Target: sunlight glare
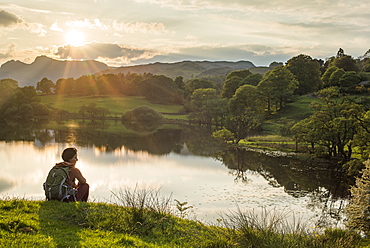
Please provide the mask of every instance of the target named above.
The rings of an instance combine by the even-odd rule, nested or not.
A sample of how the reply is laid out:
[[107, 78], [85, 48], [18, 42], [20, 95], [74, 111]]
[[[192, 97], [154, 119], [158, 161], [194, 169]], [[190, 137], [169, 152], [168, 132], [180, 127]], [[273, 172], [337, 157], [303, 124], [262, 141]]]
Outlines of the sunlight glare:
[[79, 31], [74, 30], [65, 34], [66, 43], [72, 46], [82, 46], [85, 40], [84, 34], [83, 33]]

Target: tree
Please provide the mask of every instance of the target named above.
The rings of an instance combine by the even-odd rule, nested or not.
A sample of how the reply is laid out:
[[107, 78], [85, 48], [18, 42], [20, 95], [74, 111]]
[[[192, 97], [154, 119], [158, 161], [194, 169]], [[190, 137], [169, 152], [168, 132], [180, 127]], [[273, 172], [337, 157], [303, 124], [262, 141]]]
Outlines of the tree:
[[75, 85], [76, 94], [77, 93], [84, 95], [90, 95], [94, 96], [99, 93], [98, 92], [97, 88], [96, 79], [94, 75], [84, 75], [75, 80], [76, 87]]
[[243, 79], [252, 74], [252, 72], [251, 72], [247, 69], [243, 70], [234, 71], [230, 72], [226, 77], [226, 80], [231, 78], [234, 77], [238, 77], [242, 79]]
[[229, 116], [227, 124], [227, 129], [234, 133], [235, 137], [235, 143], [238, 143], [239, 141], [247, 136], [249, 132], [253, 130], [261, 124], [263, 111], [264, 111], [263, 104], [261, 100], [260, 94], [255, 86], [248, 85], [244, 85], [237, 89], [235, 94], [229, 101], [228, 106], [229, 112]]
[[69, 79], [60, 78], [62, 79], [58, 79], [55, 86], [55, 92], [59, 94], [73, 94], [75, 91], [75, 82], [74, 78], [67, 78]]
[[257, 86], [260, 81], [261, 81], [263, 76], [261, 74], [257, 73], [252, 73], [254, 74], [251, 74], [243, 79], [241, 83], [243, 85], [247, 84], [255, 86]]
[[92, 119], [99, 118], [104, 118], [109, 114], [109, 110], [106, 108], [101, 107], [97, 107], [95, 103], [91, 103], [87, 106], [83, 105], [80, 107], [79, 113], [82, 115], [83, 119], [86, 115], [88, 116]]
[[178, 87], [180, 89], [184, 90], [185, 88], [185, 83], [183, 81], [183, 77], [181, 76], [177, 76], [174, 81], [175, 83]]
[[203, 88], [204, 89], [208, 88], [212, 88], [214, 87], [212, 83], [208, 81], [204, 80], [197, 79], [193, 79], [185, 85], [185, 96], [187, 97], [191, 95], [195, 90]]
[[10, 96], [3, 101], [0, 107], [0, 114], [7, 118], [12, 119], [18, 119], [26, 120], [31, 118], [35, 115], [46, 115], [49, 113], [44, 105], [40, 104], [40, 99], [34, 87], [32, 86], [28, 86], [26, 87], [18, 88], [14, 90]]
[[138, 90], [139, 94], [143, 96], [148, 100], [152, 102], [159, 103], [167, 104], [169, 103], [182, 104], [183, 100], [182, 93], [172, 79], [163, 75], [152, 75], [151, 77], [142, 81], [138, 85]]
[[122, 85], [118, 75], [114, 74], [102, 74], [97, 77], [96, 82], [97, 88], [100, 95], [108, 94], [109, 95], [118, 95], [122, 93]]
[[345, 225], [349, 228], [361, 231], [366, 235], [370, 235], [370, 203], [369, 205], [370, 199], [370, 159], [365, 162], [366, 167], [362, 172], [362, 176], [357, 178], [356, 181], [355, 186], [350, 189], [352, 197], [349, 202], [348, 206], [345, 208], [348, 219]]
[[287, 68], [282, 66], [279, 66], [266, 73], [262, 80], [257, 86], [258, 91], [260, 92], [265, 101], [267, 105], [267, 111], [270, 113], [272, 109], [272, 104], [275, 103], [277, 109], [282, 108], [286, 103], [293, 95], [294, 91], [298, 86], [298, 82], [295, 77]]
[[356, 61], [351, 57], [353, 56], [348, 55], [345, 55], [338, 57], [333, 60], [331, 64], [331, 66], [336, 66], [336, 67], [344, 69], [346, 71], [358, 71], [358, 66], [357, 68]]
[[357, 86], [361, 81], [361, 78], [356, 72], [352, 71], [347, 71], [349, 72], [345, 72], [345, 74], [340, 78], [339, 83], [340, 87], [347, 88], [353, 88]]
[[279, 62], [273, 61], [275, 62], [270, 63], [269, 68], [273, 68], [272, 69], [278, 66], [284, 66], [284, 63], [283, 62]]
[[292, 131], [297, 139], [301, 141], [311, 143], [312, 152], [318, 155], [325, 155], [331, 157], [340, 157], [343, 161], [347, 161], [351, 158], [353, 147], [353, 140], [360, 127], [360, 123], [358, 117], [363, 112], [363, 108], [359, 105], [347, 98], [338, 98], [340, 89], [333, 87], [321, 90], [319, 94], [321, 101], [312, 103], [313, 114], [309, 117], [299, 122], [293, 126]]
[[40, 91], [44, 94], [48, 94], [52, 93], [52, 89], [56, 87], [55, 86], [53, 82], [45, 77], [41, 80], [42, 81], [37, 82], [36, 90]]
[[339, 49], [336, 56], [338, 58], [345, 56], [344, 51], [342, 48], [339, 48]]
[[234, 95], [229, 101], [228, 106], [230, 114], [235, 116], [236, 115], [240, 114], [247, 110], [253, 112], [257, 114], [261, 114], [264, 110], [264, 106], [262, 101], [260, 92], [257, 91], [257, 87], [256, 86], [248, 85], [244, 85], [240, 87], [239, 87]]
[[232, 77], [227, 79], [226, 80], [224, 83], [223, 88], [221, 93], [223, 98], [225, 98], [229, 99], [234, 95], [236, 90], [242, 85], [242, 78], [235, 76]]
[[363, 63], [362, 67], [363, 65], [362, 71], [366, 72], [370, 72], [370, 58], [365, 58], [363, 62]]
[[8, 78], [6, 79], [1, 79], [0, 82], [0, 98], [10, 95], [14, 90], [18, 88], [18, 82], [15, 80]]
[[339, 68], [336, 70], [330, 75], [329, 82], [328, 86], [340, 86], [339, 82], [341, 78], [345, 73], [344, 69], [340, 68]]
[[363, 159], [368, 159], [370, 155], [370, 112], [368, 109], [367, 112], [363, 113], [358, 113], [357, 116], [358, 121], [359, 120], [360, 124], [360, 128], [358, 129], [356, 134], [354, 138], [353, 144], [358, 150], [361, 155], [362, 160]]
[[212, 137], [216, 139], [221, 140], [225, 142], [234, 141], [234, 134], [230, 131], [223, 127], [222, 129], [215, 131], [212, 133]]
[[334, 72], [338, 69], [339, 69], [338, 67], [334, 66], [330, 66], [324, 73], [322, 76], [323, 86], [325, 87], [329, 87], [334, 85], [330, 85], [329, 81], [332, 74]]
[[155, 110], [150, 108], [146, 106], [140, 106], [128, 111], [124, 114], [122, 116], [122, 121], [139, 122], [157, 122], [162, 120], [163, 116]]
[[139, 95], [139, 91], [138, 86], [142, 80], [147, 79], [143, 76], [135, 73], [132, 74], [128, 73], [125, 78], [125, 81], [122, 86], [122, 93], [128, 96], [134, 96]]
[[318, 90], [322, 87], [321, 74], [320, 68], [321, 67], [318, 61], [314, 60], [308, 55], [301, 54], [288, 60], [286, 67], [289, 71], [293, 73], [299, 83], [297, 88], [294, 93], [301, 95], [314, 92]]
[[209, 125], [209, 126], [214, 125], [221, 125], [227, 113], [227, 100], [221, 98], [216, 89], [207, 88], [209, 89], [198, 89], [194, 91], [190, 98], [191, 99], [190, 104], [191, 112], [189, 118], [199, 123]]

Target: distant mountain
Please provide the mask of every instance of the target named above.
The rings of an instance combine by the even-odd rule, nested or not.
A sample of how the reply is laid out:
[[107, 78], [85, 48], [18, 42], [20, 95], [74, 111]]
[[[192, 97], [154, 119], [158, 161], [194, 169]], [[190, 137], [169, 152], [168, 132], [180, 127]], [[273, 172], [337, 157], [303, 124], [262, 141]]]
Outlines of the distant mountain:
[[[178, 76], [182, 76], [186, 80], [192, 78], [202, 77], [225, 76], [232, 71], [237, 70], [249, 69], [252, 71], [260, 67], [255, 67], [253, 63], [248, 61], [229, 62], [227, 61], [185, 61], [173, 63], [156, 63], [132, 66], [125, 66], [117, 68], [110, 67], [103, 63], [94, 60], [80, 61], [61, 61], [50, 58], [46, 56], [39, 56], [30, 64], [12, 60], [5, 63], [0, 67], [0, 79], [9, 78], [16, 80], [20, 87], [27, 86], [36, 86], [39, 81], [45, 77], [51, 80], [55, 83], [60, 78], [77, 78], [83, 75], [92, 74], [106, 74], [110, 73], [115, 74], [121, 73], [125, 74], [130, 73], [136, 73], [140, 74], [147, 73], [151, 73], [157, 75], [164, 75], [174, 79]], [[261, 74], [270, 69], [269, 67], [264, 67], [257, 71]]]
[[55, 83], [58, 79], [63, 78], [71, 78], [69, 77], [77, 78], [83, 75], [90, 74], [94, 74], [100, 71], [105, 70], [109, 68], [106, 64], [96, 61], [92, 60], [80, 61], [61, 61], [50, 58], [46, 56], [38, 56], [32, 64], [28, 64], [18, 61], [11, 60], [5, 63], [0, 67], [0, 79], [9, 78], [13, 79], [17, 81], [20, 87], [27, 86], [35, 86], [41, 79], [45, 77], [51, 80]]
[[183, 62], [169, 63], [161, 63], [159, 62], [150, 64], [131, 66], [120, 67], [115, 69], [109, 69], [98, 73], [104, 74], [111, 73], [116, 74], [121, 73], [125, 74], [130, 73], [136, 73], [140, 74], [145, 73], [150, 73], [160, 75], [164, 75], [173, 79], [178, 76], [182, 76], [186, 80], [192, 78], [210, 76], [224, 75], [225, 76], [232, 71], [236, 70], [240, 70], [247, 69], [255, 67], [255, 66], [252, 62], [246, 61], [231, 62], [225, 61], [217, 61], [213, 62], [209, 61], [181, 61]]

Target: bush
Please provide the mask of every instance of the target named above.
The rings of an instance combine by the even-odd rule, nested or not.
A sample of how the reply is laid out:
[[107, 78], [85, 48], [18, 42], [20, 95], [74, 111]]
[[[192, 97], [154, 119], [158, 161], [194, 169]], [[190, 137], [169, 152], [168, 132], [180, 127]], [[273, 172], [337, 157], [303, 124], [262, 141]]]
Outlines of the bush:
[[234, 134], [232, 132], [225, 128], [222, 128], [222, 129], [215, 131], [212, 133], [212, 137], [217, 138], [215, 139], [221, 140], [226, 142], [230, 141], [234, 141]]
[[363, 232], [367, 235], [370, 235], [370, 204], [369, 206], [370, 198], [370, 160], [365, 162], [366, 167], [362, 172], [362, 176], [357, 178], [355, 186], [351, 189], [351, 193], [352, 197], [350, 200], [349, 204], [346, 209], [348, 220], [346, 223], [346, 226], [352, 229], [358, 230]]
[[128, 111], [122, 115], [122, 121], [141, 122], [158, 122], [162, 120], [163, 116], [159, 113], [153, 109], [150, 108], [146, 106], [140, 106]]

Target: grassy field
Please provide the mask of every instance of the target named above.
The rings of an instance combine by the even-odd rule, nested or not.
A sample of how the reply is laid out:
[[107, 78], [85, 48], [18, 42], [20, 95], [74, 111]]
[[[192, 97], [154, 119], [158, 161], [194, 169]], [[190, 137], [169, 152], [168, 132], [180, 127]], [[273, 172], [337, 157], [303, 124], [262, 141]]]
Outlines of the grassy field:
[[[52, 108], [60, 109], [67, 111], [71, 113], [78, 113], [81, 106], [85, 105], [86, 106], [91, 103], [95, 103], [97, 107], [103, 107], [109, 109], [110, 115], [115, 116], [120, 116], [127, 111], [139, 106], [145, 105], [161, 113], [178, 113], [182, 111], [183, 105], [173, 105], [153, 104], [148, 101], [143, 97], [130, 96], [130, 97], [109, 96], [95, 97], [87, 96], [83, 97], [79, 96], [69, 96], [61, 94], [54, 94], [52, 95], [46, 95], [40, 96], [41, 102]], [[175, 115], [179, 118], [184, 118], [184, 116], [179, 116]]]
[[194, 220], [187, 220], [169, 213], [167, 203], [159, 202], [148, 208], [143, 208], [141, 202], [146, 206], [148, 201], [134, 197], [128, 200], [135, 207], [125, 207], [114, 204], [92, 203], [65, 203], [54, 201], [30, 201], [19, 199], [0, 200], [0, 247], [155, 247], [184, 247], [250, 247], [267, 248], [304, 247], [311, 248], [326, 247], [330, 248], [367, 247], [369, 243], [358, 235], [347, 230], [337, 229], [328, 229], [320, 233], [312, 229], [308, 232], [296, 227], [289, 227], [284, 225], [284, 220], [275, 215], [268, 214], [260, 219], [253, 215], [246, 213], [239, 213], [228, 219], [220, 220], [224, 227], [211, 225], [206, 225]]
[[284, 117], [290, 119], [297, 120], [295, 121], [301, 120], [310, 116], [312, 112], [310, 105], [312, 102], [319, 101], [319, 99], [305, 95], [303, 96], [299, 96], [294, 102], [288, 103], [286, 107], [277, 113], [274, 117], [275, 118], [279, 118]]

